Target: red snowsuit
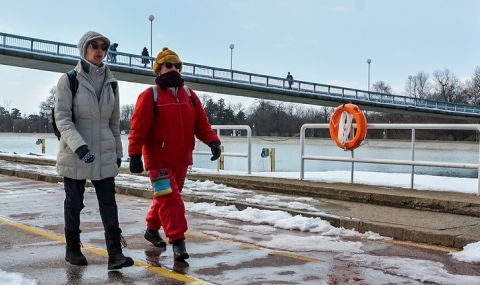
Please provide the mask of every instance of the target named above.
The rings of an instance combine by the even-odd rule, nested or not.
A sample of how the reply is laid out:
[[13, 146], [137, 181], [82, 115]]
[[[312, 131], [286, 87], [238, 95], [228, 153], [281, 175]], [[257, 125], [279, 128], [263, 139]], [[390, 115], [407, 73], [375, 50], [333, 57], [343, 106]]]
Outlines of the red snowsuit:
[[188, 166], [192, 164], [192, 154], [195, 142], [195, 136], [207, 145], [213, 142], [220, 144], [219, 138], [212, 129], [201, 103], [196, 94], [190, 88], [191, 98], [183, 88], [170, 88], [164, 91], [156, 86], [158, 93], [158, 97], [154, 111], [153, 93], [152, 88], [148, 88], [139, 95], [131, 121], [131, 128], [128, 151], [130, 157], [136, 155], [143, 154], [146, 169], [149, 173], [155, 195], [150, 209], [146, 217], [147, 227], [151, 230], [159, 230], [162, 225], [170, 243], [176, 240], [183, 240], [187, 227], [184, 204], [180, 194], [186, 175]]

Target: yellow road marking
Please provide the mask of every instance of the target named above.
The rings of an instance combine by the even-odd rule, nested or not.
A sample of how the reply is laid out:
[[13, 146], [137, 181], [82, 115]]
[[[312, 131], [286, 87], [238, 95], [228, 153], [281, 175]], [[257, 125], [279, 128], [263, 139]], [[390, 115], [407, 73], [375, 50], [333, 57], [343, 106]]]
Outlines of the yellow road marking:
[[442, 246], [433, 245], [429, 244], [421, 243], [406, 241], [397, 240], [391, 239], [393, 240], [385, 240], [385, 242], [390, 243], [412, 247], [423, 249], [427, 249], [440, 252], [444, 252], [447, 253], [460, 251], [459, 249]]
[[[172, 279], [187, 283], [193, 285], [202, 285], [213, 284], [193, 277], [175, 272], [167, 269], [156, 266], [153, 266], [145, 262], [139, 260], [135, 260], [134, 265], [138, 267], [141, 267], [149, 271], [163, 276]], [[0, 222], [22, 230], [45, 238], [63, 243], [65, 243], [65, 239], [55, 234], [45, 231], [41, 229], [26, 225], [21, 223], [15, 222], [0, 216]], [[108, 254], [106, 250], [101, 249], [88, 245], [84, 245], [83, 249], [91, 253], [99, 255], [104, 257], [108, 257]]]

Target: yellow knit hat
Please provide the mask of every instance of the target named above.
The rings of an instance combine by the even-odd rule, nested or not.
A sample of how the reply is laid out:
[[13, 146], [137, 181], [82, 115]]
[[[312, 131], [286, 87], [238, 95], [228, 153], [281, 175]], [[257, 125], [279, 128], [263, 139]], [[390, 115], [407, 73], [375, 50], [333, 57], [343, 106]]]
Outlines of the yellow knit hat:
[[[174, 63], [178, 63], [182, 64], [182, 62], [177, 54], [173, 51], [168, 49], [168, 47], [164, 47], [161, 52], [159, 52], [154, 63], [153, 64], [153, 70], [155, 74], [157, 74], [162, 64], [168, 62]], [[179, 71], [181, 72], [183, 66], [181, 64]]]

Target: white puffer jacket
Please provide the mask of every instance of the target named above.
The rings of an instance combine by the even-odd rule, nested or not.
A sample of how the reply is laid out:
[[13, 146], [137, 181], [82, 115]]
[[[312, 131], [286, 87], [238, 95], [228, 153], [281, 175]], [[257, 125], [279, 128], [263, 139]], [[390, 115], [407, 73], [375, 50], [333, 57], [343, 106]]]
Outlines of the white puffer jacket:
[[[74, 124], [72, 120], [72, 96], [67, 75], [62, 75], [57, 84], [55, 100], [55, 120], [61, 135], [59, 150], [57, 157], [57, 170], [59, 175], [75, 179], [83, 179], [98, 180], [118, 175], [117, 159], [122, 157], [122, 147], [119, 127], [120, 121], [120, 110], [118, 88], [115, 95], [111, 83], [116, 81], [108, 66], [104, 65], [100, 67], [105, 69], [105, 77], [99, 101], [94, 88], [87, 78], [88, 75], [82, 66], [82, 59], [75, 68], [77, 72], [78, 89], [73, 102]], [[79, 159], [75, 152], [81, 145], [87, 145], [89, 149], [95, 156], [94, 162], [88, 164]], [[79, 43], [81, 55], [85, 55], [81, 49], [86, 46]]]

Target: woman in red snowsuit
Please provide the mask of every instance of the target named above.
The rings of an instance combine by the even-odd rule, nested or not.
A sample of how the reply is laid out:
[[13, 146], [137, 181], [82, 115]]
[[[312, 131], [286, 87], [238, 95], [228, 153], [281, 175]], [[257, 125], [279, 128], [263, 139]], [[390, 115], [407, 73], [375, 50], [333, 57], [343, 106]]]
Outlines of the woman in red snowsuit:
[[210, 147], [212, 152], [212, 160], [216, 160], [221, 155], [219, 138], [212, 129], [205, 112], [199, 99], [192, 89], [184, 85], [180, 72], [182, 68], [182, 62], [176, 53], [165, 47], [157, 56], [153, 68], [156, 78], [156, 85], [143, 91], [138, 97], [131, 123], [131, 129], [129, 140], [130, 172], [139, 173], [143, 171], [142, 155], [153, 187], [154, 197], [151, 207], [146, 217], [147, 227], [145, 238], [156, 246], [163, 247], [167, 244], [162, 240], [158, 232], [162, 225], [169, 243], [173, 245], [174, 256], [175, 260], [183, 260], [189, 257], [185, 249], [184, 234], [187, 229], [184, 204], [180, 194], [186, 175], [188, 166], [192, 164], [192, 153], [194, 148], [195, 136]]

